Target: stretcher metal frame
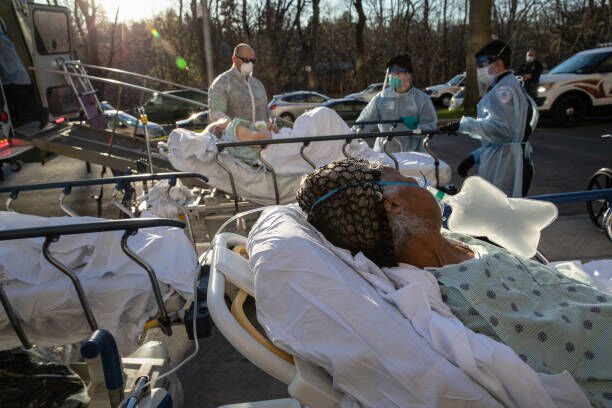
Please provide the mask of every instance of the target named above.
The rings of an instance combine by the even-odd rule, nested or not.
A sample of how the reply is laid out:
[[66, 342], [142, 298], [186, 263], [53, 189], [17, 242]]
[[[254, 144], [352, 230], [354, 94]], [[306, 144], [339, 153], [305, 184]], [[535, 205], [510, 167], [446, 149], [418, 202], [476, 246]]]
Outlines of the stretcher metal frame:
[[[76, 274], [51, 255], [50, 247], [53, 242], [57, 242], [61, 236], [90, 233], [114, 231], [124, 231], [121, 243], [122, 250], [126, 255], [147, 272], [159, 311], [158, 321], [163, 332], [170, 337], [172, 333], [169, 317], [161, 295], [161, 291], [154, 269], [130, 250], [126, 240], [137, 233], [140, 229], [156, 227], [172, 227], [185, 228], [185, 223], [175, 220], [156, 218], [143, 218], [119, 220], [97, 221], [78, 224], [15, 229], [0, 231], [0, 242], [3, 241], [32, 238], [45, 238], [42, 249], [44, 257], [57, 269], [69, 278], [76, 292], [92, 333], [98, 329], [98, 325], [79, 279]], [[0, 283], [0, 299], [12, 326], [24, 347], [29, 350], [32, 346], [20, 322], [17, 314], [11, 305]]]
[[[12, 205], [22, 191], [36, 191], [56, 189], [63, 189], [58, 202], [60, 207], [64, 213], [71, 217], [76, 217], [80, 215], [77, 212], [65, 204], [65, 199], [71, 194], [73, 187], [100, 186], [100, 192], [96, 198], [98, 205], [98, 212], [97, 217], [101, 217], [101, 200], [103, 193], [102, 186], [114, 184], [115, 188], [112, 196], [114, 205], [118, 208], [127, 216], [131, 218], [135, 215], [118, 200], [120, 193], [124, 196], [130, 192], [132, 183], [139, 182], [147, 183], [149, 181], [168, 180], [169, 188], [175, 186], [178, 179], [195, 179], [204, 183], [208, 182], [208, 178], [198, 173], [176, 172], [170, 172], [168, 173], [140, 174], [104, 178], [75, 180], [14, 186], [0, 187], [0, 194], [4, 193], [8, 193], [8, 197], [6, 201], [6, 211], [14, 212]], [[196, 244], [193, 229], [188, 210], [183, 206], [176, 204], [177, 209], [183, 214], [187, 228], [188, 236], [195, 247]]]
[[[436, 130], [432, 131], [407, 131], [402, 130], [393, 132], [381, 132], [355, 133], [336, 135], [329, 135], [302, 137], [281, 138], [251, 141], [227, 142], [216, 142], [217, 151], [215, 158], [218, 165], [228, 174], [234, 200], [235, 211], [238, 212], [238, 203], [239, 197], [237, 193], [234, 177], [230, 170], [223, 163], [220, 158], [220, 154], [224, 149], [232, 147], [259, 147], [259, 158], [266, 169], [272, 176], [274, 187], [276, 204], [280, 204], [280, 197], [276, 173], [273, 167], [263, 159], [262, 152], [268, 145], [285, 144], [296, 144], [301, 143], [300, 154], [301, 158], [314, 169], [316, 168], [314, 162], [306, 156], [304, 149], [312, 142], [317, 142], [341, 140], [345, 141], [342, 150], [345, 157], [349, 158], [349, 154], [347, 148], [352, 141], [358, 139], [375, 139], [381, 137], [386, 139], [383, 143], [385, 153], [393, 161], [395, 169], [399, 171], [399, 163], [393, 154], [387, 148], [388, 142], [392, 140], [396, 137], [409, 136], [415, 136], [424, 137], [424, 145], [429, 154], [433, 157], [435, 170], [436, 183], [436, 187], [440, 189], [439, 180], [439, 166], [440, 162], [438, 158], [431, 150], [430, 145], [431, 141], [435, 135], [444, 134], [461, 134], [458, 132], [453, 132]], [[363, 124], [376, 123], [398, 123], [402, 121], [392, 121], [362, 122]]]
[[563, 193], [540, 195], [526, 197], [526, 198], [551, 202], [556, 204], [581, 201], [588, 202], [603, 200], [607, 201], [607, 209], [604, 214], [602, 220], [602, 227], [608, 238], [612, 241], [612, 188], [605, 189], [596, 189], [583, 191]]

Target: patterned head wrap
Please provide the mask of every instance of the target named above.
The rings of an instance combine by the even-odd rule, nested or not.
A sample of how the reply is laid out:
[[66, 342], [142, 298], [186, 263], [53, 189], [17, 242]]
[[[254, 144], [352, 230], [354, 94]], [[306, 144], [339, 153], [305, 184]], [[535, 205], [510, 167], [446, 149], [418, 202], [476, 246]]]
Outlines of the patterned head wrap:
[[297, 201], [301, 208], [307, 215], [308, 221], [320, 231], [334, 245], [348, 249], [354, 254], [360, 251], [379, 266], [396, 266], [392, 234], [383, 204], [383, 186], [376, 184], [381, 178], [380, 165], [357, 159], [346, 159], [331, 163], [315, 170], [303, 178], [297, 193]]

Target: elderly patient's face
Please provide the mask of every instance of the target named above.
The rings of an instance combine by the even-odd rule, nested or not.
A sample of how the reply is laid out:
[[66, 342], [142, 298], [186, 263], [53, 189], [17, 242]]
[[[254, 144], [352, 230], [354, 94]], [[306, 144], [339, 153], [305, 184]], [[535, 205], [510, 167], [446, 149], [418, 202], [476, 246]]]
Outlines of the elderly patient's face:
[[[400, 185], [396, 186], [385, 187], [384, 202], [385, 208], [390, 225], [396, 240], [398, 232], [397, 228], [407, 229], [413, 233], [420, 232], [425, 232], [429, 230], [439, 231], [441, 227], [441, 216], [440, 209], [436, 200], [430, 192], [424, 188], [416, 186], [411, 186]], [[401, 175], [396, 169], [389, 167], [383, 167], [381, 179], [385, 181], [400, 181], [404, 182], [417, 183], [416, 179]], [[402, 231], [401, 234], [407, 233]]]

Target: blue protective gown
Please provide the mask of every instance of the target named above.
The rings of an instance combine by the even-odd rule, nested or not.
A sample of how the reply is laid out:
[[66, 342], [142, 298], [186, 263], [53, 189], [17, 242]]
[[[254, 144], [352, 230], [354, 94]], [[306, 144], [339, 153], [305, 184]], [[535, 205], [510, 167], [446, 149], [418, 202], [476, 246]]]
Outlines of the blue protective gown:
[[[523, 158], [527, 159], [532, 165], [532, 149], [529, 142], [522, 142], [524, 137], [529, 104], [528, 97], [513, 74], [509, 74], [502, 76], [484, 96], [477, 105], [477, 118], [463, 117], [460, 123], [459, 131], [467, 133], [470, 137], [481, 140], [481, 147], [471, 154], [475, 156], [478, 167], [478, 175], [487, 180], [502, 190], [510, 197], [518, 197], [522, 196], [523, 172]], [[531, 122], [533, 130], [538, 120]]]
[[[391, 124], [367, 125], [362, 129], [366, 132], [371, 132], [377, 125], [380, 132], [385, 132], [420, 129], [424, 131], [437, 129], [437, 115], [430, 97], [420, 90], [413, 87], [404, 93], [398, 93], [389, 86], [375, 96], [362, 111], [357, 121], [395, 120], [401, 117], [410, 117], [416, 122], [414, 126], [407, 127], [402, 123], [393, 128]], [[393, 152], [400, 151], [424, 151], [422, 144], [423, 136], [404, 136], [393, 139], [388, 146], [388, 150]], [[373, 149], [382, 153], [384, 138], [377, 138]]]
[[0, 24], [0, 79], [4, 84], [27, 85], [31, 83], [30, 77], [29, 76], [17, 53], [14, 45]]

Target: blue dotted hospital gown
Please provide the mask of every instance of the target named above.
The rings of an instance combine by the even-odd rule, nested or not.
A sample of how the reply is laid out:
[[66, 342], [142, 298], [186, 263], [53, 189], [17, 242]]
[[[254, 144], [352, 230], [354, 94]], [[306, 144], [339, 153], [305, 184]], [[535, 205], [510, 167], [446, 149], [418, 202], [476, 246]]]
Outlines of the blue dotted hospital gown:
[[[230, 147], [226, 149], [232, 156], [253, 166], [261, 165], [259, 158], [260, 147], [254, 146], [244, 146], [242, 147]], [[225, 142], [237, 142], [238, 140], [236, 136], [236, 127], [239, 126], [245, 127], [251, 130], [255, 131], [257, 130], [252, 122], [239, 118], [234, 118], [228, 125], [221, 136], [220, 141]]]
[[479, 254], [479, 258], [440, 268], [430, 268], [440, 284], [442, 297], [452, 311], [468, 328], [504, 343], [510, 347], [537, 372], [553, 374], [567, 370], [582, 388], [593, 405], [597, 407], [612, 407], [612, 296], [562, 274], [550, 267], [514, 255], [503, 249], [461, 234], [445, 233], [447, 237], [472, 246]]

